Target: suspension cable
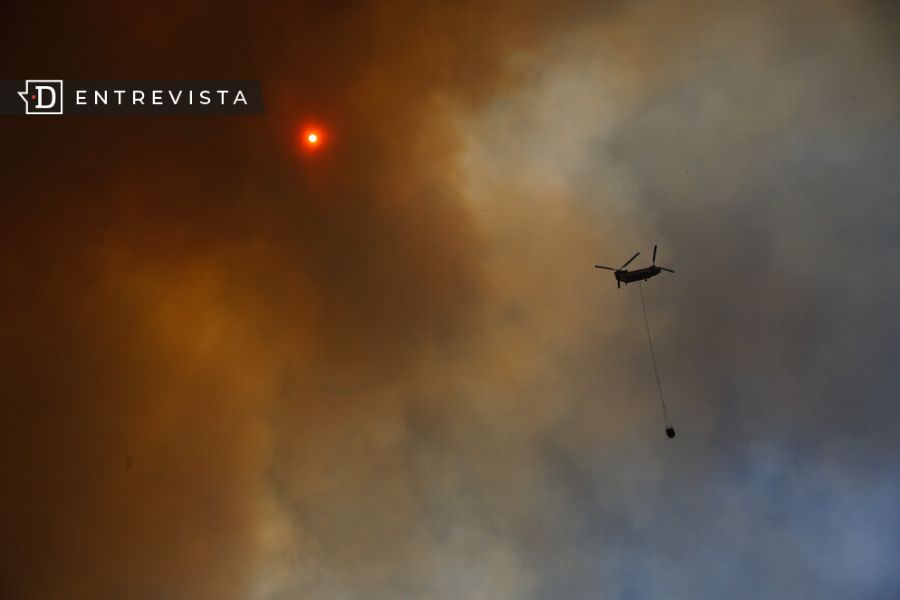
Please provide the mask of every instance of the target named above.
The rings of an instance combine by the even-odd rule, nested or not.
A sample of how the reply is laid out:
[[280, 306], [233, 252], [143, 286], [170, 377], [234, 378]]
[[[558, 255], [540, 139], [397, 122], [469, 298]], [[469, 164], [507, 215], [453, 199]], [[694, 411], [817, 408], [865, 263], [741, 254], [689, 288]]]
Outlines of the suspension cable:
[[668, 434], [669, 430], [673, 431], [670, 423], [664, 398], [653, 347], [652, 342], [643, 291], [643, 284], [642, 280], [639, 284], [642, 310], [648, 341], [652, 365], [655, 376], [665, 424]]

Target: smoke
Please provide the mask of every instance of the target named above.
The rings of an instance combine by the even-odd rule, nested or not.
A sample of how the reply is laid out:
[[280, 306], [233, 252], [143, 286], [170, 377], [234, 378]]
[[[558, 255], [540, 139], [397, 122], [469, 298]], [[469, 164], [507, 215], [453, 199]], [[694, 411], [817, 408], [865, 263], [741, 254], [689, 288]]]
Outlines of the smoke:
[[[609, 5], [358, 3], [240, 8], [198, 2], [156, 8], [14, 8], [4, 27], [5, 71], [73, 77], [262, 78], [268, 113], [261, 118], [12, 120], [4, 123], [5, 208], [0, 241], [3, 441], [4, 598], [437, 598], [886, 596], [899, 585], [885, 557], [896, 555], [896, 442], [896, 286], [888, 275], [896, 257], [898, 88], [892, 8], [876, 3], [808, 2], [795, 5]], [[676, 269], [645, 287], [663, 381], [679, 437], [664, 438], [634, 286], [619, 290], [593, 263], [617, 264], [659, 242], [659, 263]], [[297, 153], [295, 133], [310, 118], [327, 127], [327, 143], [315, 157]]]

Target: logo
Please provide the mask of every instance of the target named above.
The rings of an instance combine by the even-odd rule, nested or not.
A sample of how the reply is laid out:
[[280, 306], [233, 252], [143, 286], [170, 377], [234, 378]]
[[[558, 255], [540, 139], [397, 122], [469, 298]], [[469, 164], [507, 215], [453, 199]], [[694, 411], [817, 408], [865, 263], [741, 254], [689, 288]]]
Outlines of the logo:
[[27, 79], [23, 84], [22, 80], [0, 80], [0, 115], [99, 115], [164, 115], [187, 114], [220, 115], [248, 115], [265, 113], [260, 82], [256, 80], [68, 80], [49, 80]]
[[26, 105], [25, 111], [26, 115], [63, 115], [63, 80], [26, 80], [26, 90], [17, 92]]

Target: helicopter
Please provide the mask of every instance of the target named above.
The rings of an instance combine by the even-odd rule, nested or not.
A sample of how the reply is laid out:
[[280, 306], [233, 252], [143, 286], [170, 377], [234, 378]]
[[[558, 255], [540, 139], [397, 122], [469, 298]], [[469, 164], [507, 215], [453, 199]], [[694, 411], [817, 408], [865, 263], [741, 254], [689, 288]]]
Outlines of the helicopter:
[[675, 274], [674, 270], [664, 267], [656, 266], [655, 261], [657, 250], [657, 244], [653, 248], [652, 262], [650, 266], [631, 271], [625, 269], [641, 252], [636, 253], [619, 268], [617, 269], [601, 265], [594, 265], [596, 268], [609, 270], [613, 271], [617, 284], [617, 288], [621, 288], [621, 283], [627, 284], [631, 282], [640, 281], [645, 281], [659, 274], [663, 271], [666, 271]]

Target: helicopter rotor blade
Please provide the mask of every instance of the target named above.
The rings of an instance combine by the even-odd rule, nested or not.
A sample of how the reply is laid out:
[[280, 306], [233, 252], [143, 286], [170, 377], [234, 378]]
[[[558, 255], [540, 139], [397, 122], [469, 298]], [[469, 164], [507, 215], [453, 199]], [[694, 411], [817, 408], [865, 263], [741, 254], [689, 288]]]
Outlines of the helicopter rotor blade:
[[669, 272], [674, 274], [675, 272], [674, 270], [667, 268], [663, 267], [659, 267], [661, 270]]
[[604, 269], [608, 270], [615, 271], [613, 268], [601, 265], [594, 265], [595, 268]]
[[621, 266], [619, 270], [622, 270], [640, 254], [640, 252], [637, 252], [627, 261]]
[[657, 245], [655, 244], [653, 248], [652, 265], [655, 265], [655, 260], [657, 252]]

